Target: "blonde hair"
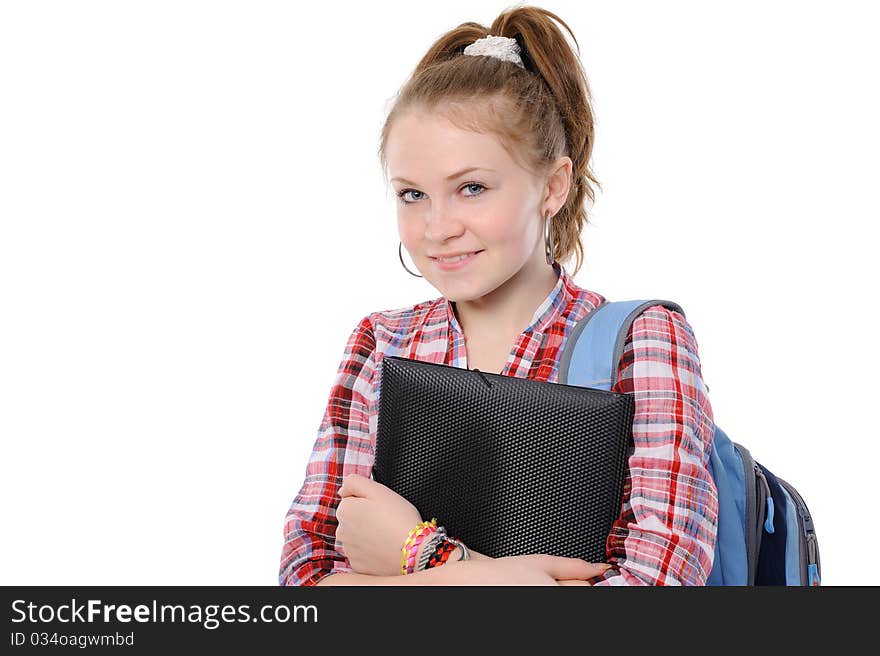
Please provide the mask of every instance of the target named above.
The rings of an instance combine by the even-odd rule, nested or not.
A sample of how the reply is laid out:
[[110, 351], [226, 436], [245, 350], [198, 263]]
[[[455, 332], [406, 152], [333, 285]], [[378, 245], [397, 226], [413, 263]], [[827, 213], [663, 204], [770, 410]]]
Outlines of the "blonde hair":
[[[552, 161], [566, 155], [572, 159], [571, 187], [564, 205], [551, 219], [551, 233], [554, 257], [563, 263], [576, 256], [575, 275], [583, 262], [582, 231], [587, 222], [586, 200], [595, 201], [595, 188], [602, 188], [589, 166], [594, 140], [594, 122], [589, 85], [579, 57], [579, 46], [569, 26], [552, 12], [538, 7], [520, 6], [503, 11], [488, 28], [474, 22], [466, 22], [440, 36], [423, 57], [397, 95], [383, 125], [378, 155], [387, 178], [386, 143], [395, 118], [410, 110], [438, 112], [459, 128], [497, 135], [505, 150], [525, 168], [535, 175], [547, 175]], [[519, 46], [524, 67], [490, 56], [463, 56], [462, 51], [477, 39], [490, 35], [514, 38]], [[560, 23], [571, 35], [578, 52], [574, 52], [556, 22]]]

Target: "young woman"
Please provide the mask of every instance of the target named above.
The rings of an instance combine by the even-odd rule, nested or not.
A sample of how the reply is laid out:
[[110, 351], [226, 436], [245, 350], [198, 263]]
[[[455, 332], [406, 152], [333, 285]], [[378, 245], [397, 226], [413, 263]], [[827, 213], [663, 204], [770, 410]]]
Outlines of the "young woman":
[[648, 308], [633, 322], [612, 390], [635, 395], [634, 448], [629, 459], [621, 512], [606, 542], [607, 564], [540, 554], [492, 559], [452, 541], [447, 561], [402, 575], [401, 550], [423, 519], [412, 504], [370, 477], [377, 424], [377, 396], [382, 360], [387, 354], [556, 383], [562, 349], [575, 323], [602, 303], [605, 297], [576, 285], [562, 263], [577, 256], [576, 273], [584, 256], [579, 237], [587, 219], [585, 201], [594, 199], [595, 178], [589, 165], [594, 138], [589, 88], [579, 60], [556, 23], [570, 29], [557, 15], [537, 7], [518, 7], [502, 13], [489, 28], [466, 22], [441, 37], [429, 50], [401, 90], [383, 128], [379, 153], [383, 168], [398, 196], [399, 256], [405, 269], [404, 247], [420, 273], [442, 296], [405, 308], [375, 312], [363, 317], [349, 337], [300, 492], [287, 513], [279, 579], [281, 585], [429, 585], [433, 584], [704, 585], [712, 565], [717, 527], [717, 492], [707, 469], [714, 427], [711, 406], [703, 385], [695, 335], [683, 315], [658, 305]]

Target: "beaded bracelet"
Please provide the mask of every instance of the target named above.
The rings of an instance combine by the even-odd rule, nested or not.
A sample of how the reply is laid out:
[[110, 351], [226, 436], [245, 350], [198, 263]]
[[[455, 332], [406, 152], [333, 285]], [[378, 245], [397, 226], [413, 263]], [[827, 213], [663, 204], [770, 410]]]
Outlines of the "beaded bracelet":
[[435, 517], [430, 521], [423, 521], [416, 525], [409, 533], [401, 552], [401, 564], [400, 573], [404, 575], [412, 573], [415, 566], [415, 559], [420, 545], [425, 536], [437, 529], [437, 521]]

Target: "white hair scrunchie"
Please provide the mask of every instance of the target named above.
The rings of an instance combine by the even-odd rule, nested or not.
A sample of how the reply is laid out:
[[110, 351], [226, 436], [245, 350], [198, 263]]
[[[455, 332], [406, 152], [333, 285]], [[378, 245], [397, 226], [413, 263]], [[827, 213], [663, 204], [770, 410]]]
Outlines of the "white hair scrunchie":
[[485, 37], [478, 39], [464, 49], [463, 54], [474, 56], [480, 55], [493, 57], [516, 64], [521, 68], [525, 68], [520, 55], [521, 50], [515, 39], [508, 37], [490, 35]]

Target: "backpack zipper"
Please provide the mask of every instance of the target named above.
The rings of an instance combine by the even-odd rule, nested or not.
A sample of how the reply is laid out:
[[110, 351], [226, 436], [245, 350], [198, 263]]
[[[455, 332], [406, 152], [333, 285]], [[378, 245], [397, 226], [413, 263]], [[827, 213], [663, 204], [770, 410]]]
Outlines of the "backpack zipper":
[[756, 479], [760, 480], [763, 489], [766, 508], [762, 529], [769, 534], [772, 534], [776, 531], [773, 523], [774, 519], [774, 504], [770, 487], [765, 475], [756, 461], [753, 467], [755, 467]]
[[818, 554], [818, 547], [815, 535], [816, 534], [810, 533], [807, 537], [808, 552], [810, 561], [808, 565], [808, 584], [811, 586], [820, 586], [821, 583], [820, 578]]
[[779, 479], [780, 482], [794, 499], [800, 517], [806, 548], [806, 581], [809, 586], [820, 586], [820, 565], [818, 545], [814, 525], [810, 512], [803, 499], [794, 487], [786, 481]]

